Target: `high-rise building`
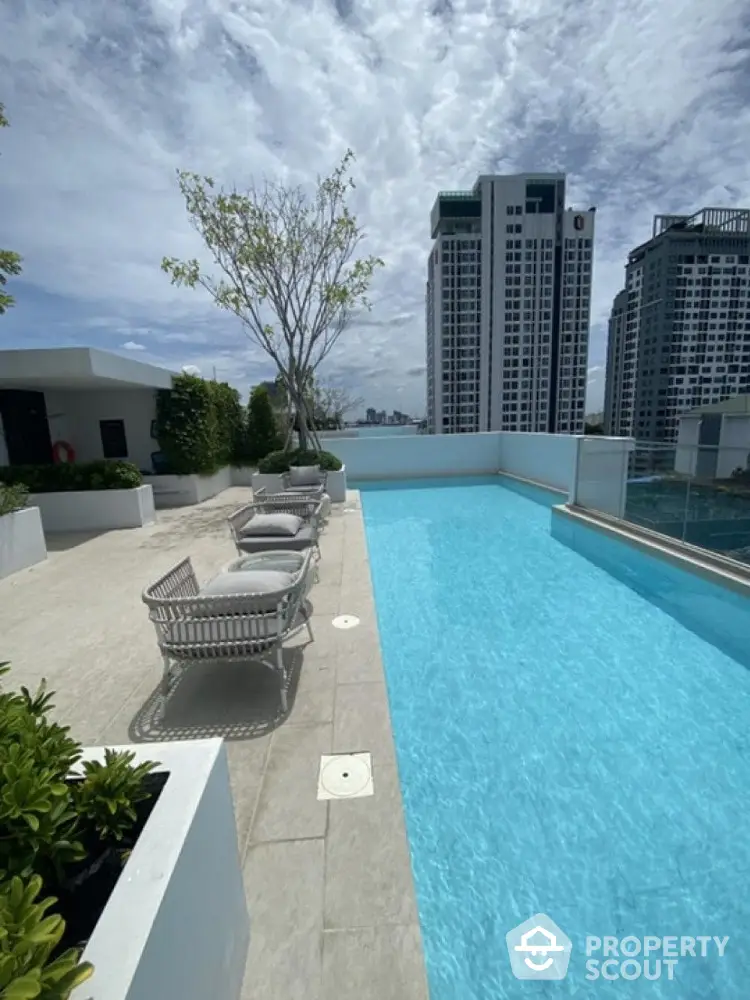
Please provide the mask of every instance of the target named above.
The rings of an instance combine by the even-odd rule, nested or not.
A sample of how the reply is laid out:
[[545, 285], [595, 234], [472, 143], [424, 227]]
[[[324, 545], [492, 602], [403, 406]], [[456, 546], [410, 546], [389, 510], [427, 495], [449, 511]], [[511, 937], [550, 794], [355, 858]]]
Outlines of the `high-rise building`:
[[605, 433], [666, 442], [676, 441], [679, 414], [695, 407], [714, 403], [750, 389], [750, 209], [703, 208], [692, 216], [656, 215], [650, 240], [630, 252], [626, 267], [626, 288], [616, 296], [610, 320], [605, 393]]
[[503, 430], [582, 433], [584, 421], [595, 209], [581, 211], [565, 208], [565, 174], [522, 174], [505, 176], [480, 176], [471, 191], [440, 192], [431, 213], [433, 245], [429, 258], [426, 297], [427, 429], [433, 433]]

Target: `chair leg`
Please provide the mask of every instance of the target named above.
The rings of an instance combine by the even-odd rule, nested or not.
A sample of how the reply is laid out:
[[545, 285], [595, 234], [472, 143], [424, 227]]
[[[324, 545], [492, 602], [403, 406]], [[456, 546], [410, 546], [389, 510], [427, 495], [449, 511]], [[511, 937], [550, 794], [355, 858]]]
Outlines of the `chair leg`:
[[163, 671], [161, 685], [161, 693], [164, 698], [168, 697], [171, 685], [171, 678], [172, 668], [170, 658], [165, 654], [163, 654]]
[[286, 684], [286, 673], [283, 662], [283, 652], [282, 647], [279, 643], [276, 648], [276, 669], [279, 674], [280, 682], [280, 694], [281, 706], [283, 713], [287, 713], [288, 707]]
[[309, 605], [305, 603], [304, 606], [304, 610], [305, 622], [311, 641], [314, 641], [314, 637], [311, 625], [311, 616], [309, 608]]

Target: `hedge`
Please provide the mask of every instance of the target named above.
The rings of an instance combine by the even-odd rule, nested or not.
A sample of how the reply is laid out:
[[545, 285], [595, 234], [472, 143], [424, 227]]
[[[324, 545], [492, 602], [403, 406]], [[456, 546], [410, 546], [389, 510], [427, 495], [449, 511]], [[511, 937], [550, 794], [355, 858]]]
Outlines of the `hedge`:
[[227, 384], [208, 381], [195, 375], [181, 374], [173, 379], [172, 390], [160, 390], [157, 396], [156, 437], [165, 462], [166, 472], [179, 475], [209, 475], [234, 462], [242, 448], [245, 434], [245, 419], [238, 392]]
[[38, 493], [118, 489], [128, 489], [140, 486], [143, 481], [141, 472], [134, 464], [124, 461], [98, 460], [86, 463], [67, 463], [0, 467], [0, 483], [7, 485], [23, 484], [30, 493]]
[[289, 470], [290, 466], [319, 466], [326, 471], [339, 471], [342, 467], [342, 462], [334, 455], [326, 451], [318, 451], [297, 449], [288, 451], [277, 451], [268, 455], [258, 463], [258, 472], [266, 474], [279, 474]]

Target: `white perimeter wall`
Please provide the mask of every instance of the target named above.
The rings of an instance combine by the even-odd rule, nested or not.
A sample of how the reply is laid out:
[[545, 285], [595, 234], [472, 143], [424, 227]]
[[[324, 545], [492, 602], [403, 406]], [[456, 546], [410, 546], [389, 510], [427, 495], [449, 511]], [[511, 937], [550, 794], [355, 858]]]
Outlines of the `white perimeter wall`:
[[568, 492], [572, 489], [575, 474], [576, 446], [578, 438], [570, 435], [538, 433], [499, 432], [499, 468], [503, 471], [519, 477], [541, 483]]
[[358, 480], [480, 474], [500, 471], [569, 492], [574, 481], [577, 438], [567, 435], [533, 434], [502, 432], [484, 432], [471, 434], [431, 435], [397, 435], [389, 437], [366, 437], [355, 439], [328, 439], [325, 446], [345, 463], [349, 481]]
[[470, 434], [393, 436], [382, 438], [328, 439], [325, 446], [345, 463], [348, 481], [429, 477], [495, 473], [499, 471], [563, 491], [575, 502], [599, 511], [621, 517], [624, 511], [629, 454], [634, 445], [632, 439], [595, 437], [589, 438], [559, 434], [500, 432]]
[[124, 421], [128, 453], [125, 457], [144, 471], [151, 470], [151, 454], [158, 450], [158, 443], [150, 437], [151, 423], [156, 414], [156, 390], [148, 388], [128, 390], [49, 390], [44, 392], [52, 441], [65, 440], [75, 449], [76, 461], [85, 462], [103, 458], [99, 420], [120, 419]]
[[491, 433], [452, 435], [397, 435], [381, 437], [362, 437], [351, 439], [325, 439], [326, 449], [339, 458], [345, 465], [348, 480], [373, 480], [395, 478], [408, 478], [497, 472], [499, 468], [499, 447], [498, 434]]
[[624, 518], [627, 493], [629, 456], [636, 444], [633, 439], [598, 436], [574, 438], [578, 453], [575, 459], [575, 474], [568, 501], [582, 507], [620, 518]]

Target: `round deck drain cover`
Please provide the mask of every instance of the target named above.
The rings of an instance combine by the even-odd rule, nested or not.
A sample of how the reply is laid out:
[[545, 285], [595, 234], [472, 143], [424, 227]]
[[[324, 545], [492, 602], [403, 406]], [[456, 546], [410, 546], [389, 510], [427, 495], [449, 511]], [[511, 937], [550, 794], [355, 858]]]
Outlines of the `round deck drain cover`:
[[359, 796], [367, 786], [371, 779], [371, 771], [363, 755], [337, 755], [323, 765], [320, 775], [320, 784], [323, 790], [333, 797], [340, 798]]
[[358, 617], [353, 615], [341, 615], [333, 619], [332, 623], [335, 628], [344, 630], [353, 628], [359, 625], [360, 621]]

